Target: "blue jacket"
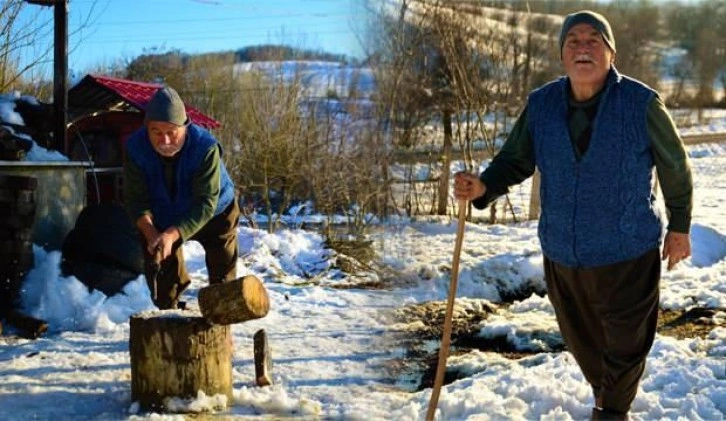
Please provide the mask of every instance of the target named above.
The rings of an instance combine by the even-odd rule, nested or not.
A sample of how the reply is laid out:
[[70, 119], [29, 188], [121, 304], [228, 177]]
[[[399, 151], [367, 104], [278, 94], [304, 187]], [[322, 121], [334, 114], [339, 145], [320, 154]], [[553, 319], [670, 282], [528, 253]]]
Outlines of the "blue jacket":
[[[176, 197], [171, 197], [166, 186], [163, 164], [161, 158], [152, 146], [146, 129], [141, 129], [132, 134], [128, 140], [126, 147], [129, 158], [144, 172], [151, 200], [151, 209], [154, 216], [154, 223], [158, 230], [164, 230], [171, 226], [175, 226], [178, 222], [191, 208], [194, 198], [192, 194], [193, 178], [210, 148], [219, 146], [221, 154], [221, 147], [211, 133], [197, 125], [191, 124], [187, 127], [185, 143], [177, 155], [176, 175], [175, 179], [176, 187]], [[228, 207], [234, 198], [234, 185], [222, 161], [220, 160], [221, 183], [217, 206], [214, 215], [218, 215]]]
[[593, 122], [591, 141], [585, 154], [578, 160], [570, 137], [568, 125], [568, 79], [564, 77], [550, 83], [531, 93], [529, 98], [530, 130], [534, 144], [536, 164], [542, 176], [540, 192], [542, 212], [539, 223], [539, 236], [544, 254], [551, 260], [569, 267], [593, 267], [615, 263], [635, 258], [649, 250], [659, 247], [664, 225], [663, 218], [656, 209], [654, 191], [654, 165], [646, 121], [647, 106], [656, 92], [639, 81], [621, 75], [613, 68], [609, 73], [596, 116]]

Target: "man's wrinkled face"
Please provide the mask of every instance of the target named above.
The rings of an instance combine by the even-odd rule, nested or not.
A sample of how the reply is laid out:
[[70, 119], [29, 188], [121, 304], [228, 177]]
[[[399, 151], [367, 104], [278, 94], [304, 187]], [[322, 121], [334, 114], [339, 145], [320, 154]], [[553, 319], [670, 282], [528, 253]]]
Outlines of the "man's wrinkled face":
[[178, 126], [172, 123], [157, 121], [148, 121], [146, 125], [150, 140], [154, 149], [163, 157], [172, 157], [178, 153], [182, 148], [184, 144], [186, 135], [186, 126]]
[[582, 23], [572, 27], [566, 35], [562, 51], [562, 60], [565, 71], [574, 85], [581, 84], [596, 84], [604, 81], [614, 59], [615, 55], [605, 42], [600, 32], [587, 23]]

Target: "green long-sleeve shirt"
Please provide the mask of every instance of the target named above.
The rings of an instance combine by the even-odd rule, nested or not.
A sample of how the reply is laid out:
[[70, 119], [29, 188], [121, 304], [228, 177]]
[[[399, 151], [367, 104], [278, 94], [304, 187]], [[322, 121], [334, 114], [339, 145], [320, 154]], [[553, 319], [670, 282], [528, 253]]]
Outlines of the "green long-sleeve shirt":
[[[668, 229], [675, 232], [688, 233], [690, 229], [693, 194], [692, 173], [687, 154], [674, 122], [661, 99], [656, 95], [649, 105], [647, 112], [647, 130], [652, 142], [653, 157], [657, 174], [669, 216]], [[488, 189], [485, 195], [472, 201], [474, 206], [481, 209], [500, 196], [508, 193], [509, 187], [520, 183], [534, 174], [535, 168], [534, 147], [528, 127], [528, 113], [526, 108], [519, 117], [502, 148], [480, 177]], [[583, 136], [583, 131], [587, 130], [593, 117], [592, 106], [597, 107], [600, 95], [584, 103], [570, 103], [573, 110], [570, 116], [569, 127], [573, 142], [578, 142], [578, 139], [585, 138], [585, 145], [572, 145], [580, 155], [587, 147], [589, 132]]]
[[[181, 235], [182, 240], [187, 240], [197, 232], [214, 216], [220, 191], [220, 177], [221, 159], [218, 147], [211, 147], [207, 153], [193, 179], [192, 192], [194, 199], [192, 207], [176, 225]], [[124, 201], [129, 214], [134, 222], [145, 213], [152, 216], [151, 205], [153, 199], [150, 195], [145, 176], [141, 169], [127, 158], [124, 162]], [[162, 159], [164, 166], [167, 187], [172, 195], [175, 182], [176, 159]]]

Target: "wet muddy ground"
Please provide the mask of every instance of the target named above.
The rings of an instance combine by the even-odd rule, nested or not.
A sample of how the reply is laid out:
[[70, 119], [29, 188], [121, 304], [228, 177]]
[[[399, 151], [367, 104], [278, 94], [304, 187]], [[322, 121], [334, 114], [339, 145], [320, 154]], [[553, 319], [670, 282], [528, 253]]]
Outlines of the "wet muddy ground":
[[[398, 310], [394, 317], [396, 323], [403, 328], [400, 333], [400, 342], [405, 349], [404, 354], [395, 369], [405, 376], [421, 379], [415, 384], [410, 385], [418, 391], [432, 386], [438, 361], [438, 344], [441, 338], [446, 306], [446, 301], [425, 303], [409, 306]], [[477, 350], [483, 352], [496, 353], [508, 359], [517, 359], [545, 352], [555, 353], [567, 350], [559, 334], [548, 331], [530, 333], [534, 341], [543, 344], [539, 350], [520, 350], [505, 336], [484, 337], [479, 333], [491, 314], [506, 314], [509, 303], [494, 304], [484, 300], [466, 300], [466, 305], [455, 305], [452, 326], [450, 356], [460, 355]], [[699, 337], [704, 339], [715, 327], [726, 325], [726, 309], [693, 308], [688, 310], [660, 310], [657, 331], [660, 335], [672, 336], [679, 339]], [[447, 369], [444, 383], [447, 384], [464, 377], [461, 373]]]

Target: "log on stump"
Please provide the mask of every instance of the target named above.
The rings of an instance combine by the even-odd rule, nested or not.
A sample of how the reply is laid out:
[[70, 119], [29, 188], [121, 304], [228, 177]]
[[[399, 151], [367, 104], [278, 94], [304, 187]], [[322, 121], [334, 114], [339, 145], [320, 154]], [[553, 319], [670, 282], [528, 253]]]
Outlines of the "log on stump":
[[269, 312], [269, 300], [267, 292], [261, 281], [255, 276], [249, 275], [229, 282], [210, 285], [200, 289], [198, 297], [199, 307], [204, 318], [214, 324], [229, 325], [263, 317]]
[[212, 325], [197, 312], [174, 310], [141, 312], [131, 317], [129, 342], [131, 366], [132, 400], [138, 403], [143, 410], [164, 410], [166, 398], [195, 399], [201, 390], [208, 396], [225, 395], [228, 403], [232, 401], [232, 344], [231, 327], [224, 325]]

